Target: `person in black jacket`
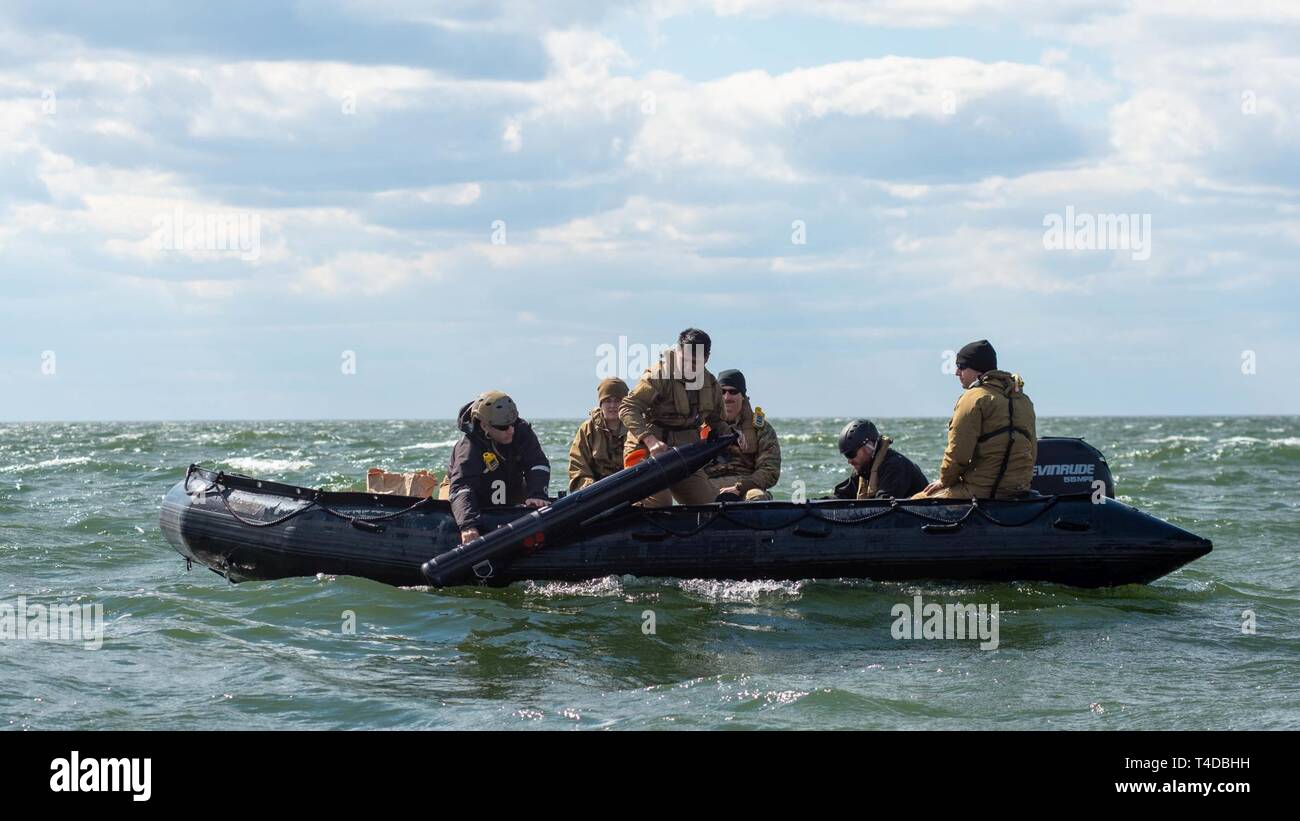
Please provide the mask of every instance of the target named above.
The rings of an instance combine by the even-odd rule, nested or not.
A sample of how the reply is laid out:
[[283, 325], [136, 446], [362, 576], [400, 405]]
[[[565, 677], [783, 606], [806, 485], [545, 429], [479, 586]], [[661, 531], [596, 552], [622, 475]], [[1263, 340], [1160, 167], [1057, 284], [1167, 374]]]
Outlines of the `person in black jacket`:
[[480, 505], [525, 505], [533, 509], [547, 506], [550, 465], [531, 426], [520, 417], [512, 397], [498, 391], [490, 391], [462, 407], [458, 415], [458, 426], [464, 434], [453, 449], [448, 475], [443, 483], [443, 494], [450, 502], [455, 521], [461, 532], [462, 544], [480, 537]]
[[849, 423], [842, 431], [838, 447], [853, 469], [852, 475], [834, 489], [835, 498], [850, 499], [887, 498], [906, 499], [928, 486], [927, 477], [916, 465], [900, 453], [891, 449], [892, 439], [880, 435], [875, 425], [870, 420], [860, 419]]

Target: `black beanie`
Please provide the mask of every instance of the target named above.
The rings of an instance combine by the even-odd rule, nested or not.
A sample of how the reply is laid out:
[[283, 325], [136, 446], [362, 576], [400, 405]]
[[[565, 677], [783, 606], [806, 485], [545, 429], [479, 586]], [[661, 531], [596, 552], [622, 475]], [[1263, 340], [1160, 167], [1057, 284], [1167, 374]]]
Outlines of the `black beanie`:
[[747, 395], [747, 387], [745, 377], [741, 371], [734, 369], [720, 371], [717, 378], [720, 386], [732, 387], [740, 391], [741, 395]]
[[997, 369], [997, 356], [994, 347], [986, 340], [979, 340], [970, 343], [961, 348], [956, 355], [956, 365], [960, 368], [971, 368], [981, 373]]

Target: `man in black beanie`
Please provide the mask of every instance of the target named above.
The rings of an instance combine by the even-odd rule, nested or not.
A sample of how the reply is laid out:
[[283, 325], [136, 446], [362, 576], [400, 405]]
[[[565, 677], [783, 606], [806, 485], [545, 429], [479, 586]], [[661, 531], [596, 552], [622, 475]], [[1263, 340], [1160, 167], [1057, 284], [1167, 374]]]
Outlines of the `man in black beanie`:
[[996, 351], [987, 340], [979, 340], [963, 346], [956, 354], [956, 375], [965, 391], [956, 403], [948, 431], [948, 441], [938, 478], [914, 497], [966, 499], [975, 498], [1014, 498], [1029, 492], [1037, 452], [1036, 417], [1032, 402], [1023, 391], [1024, 382], [1019, 376], [998, 369]]
[[740, 370], [730, 369], [719, 372], [717, 379], [723, 395], [723, 419], [735, 429], [744, 433], [744, 444], [738, 443], [728, 449], [729, 460], [719, 461], [705, 467], [703, 471], [721, 500], [768, 501], [772, 499], [770, 489], [778, 483], [781, 471], [781, 453], [778, 438], [761, 407], [752, 407], [747, 392], [747, 384], [744, 374]]

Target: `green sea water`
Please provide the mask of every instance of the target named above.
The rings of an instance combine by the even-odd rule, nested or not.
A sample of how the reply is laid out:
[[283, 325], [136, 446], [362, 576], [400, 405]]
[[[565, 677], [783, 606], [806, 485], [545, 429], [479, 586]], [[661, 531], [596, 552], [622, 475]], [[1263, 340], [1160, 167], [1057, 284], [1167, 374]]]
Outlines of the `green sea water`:
[[[1042, 418], [1039, 434], [1082, 436], [1107, 453], [1122, 500], [1214, 541], [1214, 552], [1152, 585], [1090, 591], [1037, 583], [986, 586], [846, 580], [790, 583], [611, 577], [580, 584], [533, 582], [505, 588], [401, 589], [346, 576], [231, 584], [204, 568], [187, 569], [157, 527], [160, 498], [192, 462], [264, 478], [333, 489], [361, 488], [366, 468], [443, 470], [456, 436], [450, 421], [0, 424], [0, 605], [100, 604], [105, 619], [103, 644], [0, 639], [0, 726], [12, 729], [479, 728], [1298, 729], [1300, 724], [1300, 422], [1298, 418]], [[981, 650], [977, 641], [894, 639], [890, 608], [920, 593], [926, 601], [999, 604], [1000, 642], [996, 650]], [[779, 498], [799, 480], [819, 496], [847, 474], [833, 444], [844, 419], [774, 420], [786, 457]], [[879, 420], [901, 450], [932, 475], [942, 451], [945, 421], [940, 419]], [[577, 420], [535, 422], [559, 478]], [[644, 632], [646, 611], [654, 612], [655, 633]]]

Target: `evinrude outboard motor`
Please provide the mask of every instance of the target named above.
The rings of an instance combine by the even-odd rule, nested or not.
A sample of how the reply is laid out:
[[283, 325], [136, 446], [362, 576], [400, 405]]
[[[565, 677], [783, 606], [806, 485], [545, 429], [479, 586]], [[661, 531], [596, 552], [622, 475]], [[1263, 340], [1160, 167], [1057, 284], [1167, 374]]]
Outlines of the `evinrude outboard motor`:
[[1082, 439], [1069, 437], [1045, 437], [1038, 440], [1037, 459], [1030, 488], [1044, 495], [1057, 495], [1077, 493], [1092, 493], [1094, 480], [1104, 482], [1105, 496], [1115, 498], [1114, 482], [1104, 455]]

